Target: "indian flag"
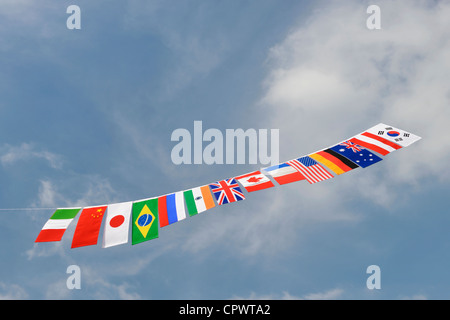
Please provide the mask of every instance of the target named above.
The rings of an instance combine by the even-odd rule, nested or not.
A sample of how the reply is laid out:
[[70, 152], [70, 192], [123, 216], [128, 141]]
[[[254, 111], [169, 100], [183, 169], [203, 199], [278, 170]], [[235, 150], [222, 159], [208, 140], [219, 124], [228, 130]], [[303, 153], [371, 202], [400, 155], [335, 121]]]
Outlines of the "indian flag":
[[215, 207], [215, 203], [208, 185], [198, 187], [185, 191], [184, 190], [184, 195], [189, 215], [192, 216], [212, 208]]
[[81, 208], [60, 208], [62, 209], [57, 209], [47, 222], [46, 222], [38, 236], [35, 242], [45, 242], [60, 241], [65, 231], [69, 225], [78, 213]]

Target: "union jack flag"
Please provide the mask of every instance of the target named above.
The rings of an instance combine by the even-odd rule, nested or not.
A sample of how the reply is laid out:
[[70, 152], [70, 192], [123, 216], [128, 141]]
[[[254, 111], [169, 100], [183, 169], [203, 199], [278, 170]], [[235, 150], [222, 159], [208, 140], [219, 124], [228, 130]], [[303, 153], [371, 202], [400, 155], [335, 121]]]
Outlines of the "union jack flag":
[[356, 152], [360, 152], [362, 149], [363, 148], [358, 145], [350, 141], [346, 141], [340, 144], [341, 145], [342, 145], [346, 147], [347, 149], [351, 149], [352, 151], [356, 153]]
[[228, 203], [238, 201], [246, 199], [239, 186], [234, 178], [229, 178], [231, 179], [226, 179], [218, 182], [209, 184], [210, 187], [219, 205], [227, 204]]

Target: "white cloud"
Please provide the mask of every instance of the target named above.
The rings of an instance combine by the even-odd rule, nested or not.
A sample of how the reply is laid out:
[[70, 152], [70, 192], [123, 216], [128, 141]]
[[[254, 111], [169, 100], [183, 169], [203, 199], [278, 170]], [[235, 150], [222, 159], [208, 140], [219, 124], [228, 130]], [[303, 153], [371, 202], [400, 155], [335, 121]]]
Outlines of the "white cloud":
[[401, 295], [400, 300], [428, 300], [427, 296], [423, 294], [414, 294], [416, 295], [408, 296], [402, 296]]
[[45, 246], [45, 245], [42, 246], [36, 243], [33, 244], [33, 247], [26, 251], [25, 254], [27, 258], [27, 260], [31, 260], [37, 257], [49, 257], [55, 255], [62, 257], [66, 256], [67, 241], [66, 238], [63, 238], [63, 241], [54, 243], [49, 246]]
[[449, 158], [450, 135], [446, 134], [450, 118], [450, 93], [447, 85], [450, 81], [450, 44], [445, 39], [450, 39], [450, 23], [447, 18], [450, 13], [450, 3], [442, 2], [432, 5], [425, 1], [401, 2], [381, 1], [376, 4], [381, 8], [382, 30], [368, 30], [364, 21], [368, 16], [365, 11], [367, 6], [357, 1], [340, 2], [334, 1], [327, 4], [324, 10], [316, 11], [307, 24], [299, 27], [290, 33], [283, 42], [273, 47], [267, 65], [271, 71], [265, 82], [266, 93], [261, 102], [264, 107], [273, 110], [273, 127], [279, 126], [282, 139], [280, 150], [303, 150], [305, 154], [339, 141], [380, 122], [387, 123], [416, 133], [425, 139], [407, 149], [397, 152], [386, 168], [390, 171], [391, 179], [414, 184], [417, 179], [431, 177], [447, 182], [450, 177], [450, 173], [442, 169], [442, 164]]
[[15, 164], [20, 161], [28, 161], [34, 159], [42, 159], [48, 162], [51, 167], [55, 169], [60, 169], [62, 166], [62, 161], [61, 156], [51, 152], [44, 150], [36, 150], [36, 148], [33, 144], [27, 143], [23, 143], [18, 146], [5, 145], [0, 148], [0, 161], [3, 166]]
[[333, 300], [341, 298], [344, 291], [341, 289], [333, 289], [328, 291], [319, 293], [311, 293], [304, 296], [305, 301], [306, 300]]
[[[118, 202], [116, 199], [116, 193], [107, 179], [102, 178], [96, 175], [67, 174], [64, 180], [59, 181], [47, 180], [41, 180], [36, 200], [31, 205], [32, 208], [53, 208], [76, 207], [81, 207], [97, 205], [103, 205]], [[29, 261], [37, 257], [47, 257], [55, 255], [62, 257], [67, 257], [66, 247], [70, 247], [70, 243], [72, 238], [78, 215], [66, 231], [61, 242], [49, 244], [35, 244], [24, 253]], [[34, 214], [30, 210], [30, 220], [37, 221], [43, 225], [48, 218], [51, 214], [50, 211], [48, 217]], [[81, 190], [74, 194], [72, 190]], [[71, 190], [70, 194], [68, 190]]]
[[14, 284], [7, 284], [3, 282], [0, 282], [0, 300], [12, 300], [27, 299], [28, 295], [26, 291], [21, 286]]
[[246, 300], [244, 299], [253, 300], [333, 300], [340, 299], [344, 293], [344, 290], [337, 288], [323, 292], [306, 294], [302, 296], [295, 296], [285, 291], [281, 294], [258, 294], [252, 291], [248, 298], [238, 296], [234, 296], [230, 299], [235, 300]]
[[[75, 207], [80, 206], [80, 207], [113, 203], [116, 199], [116, 193], [108, 180], [97, 175], [81, 175], [83, 174], [70, 175], [68, 172], [65, 180], [57, 182], [50, 180], [40, 180], [41, 184], [38, 191], [37, 200], [33, 203], [33, 207]], [[75, 184], [80, 191], [75, 195], [70, 195], [61, 190], [73, 189]]]
[[[218, 30], [213, 31], [202, 28], [202, 23], [209, 15], [211, 10], [217, 10], [215, 6], [205, 3], [192, 6], [180, 3], [176, 8], [166, 9], [163, 1], [154, 1], [150, 2], [131, 2], [127, 3], [123, 22], [126, 29], [135, 30], [159, 36], [164, 46], [178, 55], [178, 62], [166, 71], [168, 75], [164, 82], [164, 86], [161, 95], [171, 97], [189, 84], [194, 79], [204, 77], [217, 67], [223, 59], [225, 52], [229, 51], [229, 47], [222, 31]], [[187, 19], [190, 23], [178, 25]], [[186, 17], [186, 9], [191, 13]]]
[[[80, 294], [87, 299], [111, 299], [132, 300], [141, 299], [140, 295], [132, 291], [132, 286], [125, 282], [118, 284], [112, 283], [104, 279], [104, 274], [98, 272], [87, 266], [82, 266], [80, 269], [80, 275], [81, 289], [68, 289], [66, 282], [67, 278], [64, 277], [56, 282], [50, 283], [46, 286], [44, 293], [46, 299], [70, 299], [79, 294]], [[66, 277], [70, 277], [68, 273]]]
[[344, 198], [351, 195], [353, 188], [349, 187], [347, 192], [338, 192], [342, 186], [337, 183], [326, 186], [318, 184], [313, 186], [304, 181], [299, 183], [274, 188], [250, 195], [246, 203], [228, 204], [226, 208], [214, 208], [204, 214], [209, 216], [195, 222], [189, 236], [185, 239], [181, 245], [187, 251], [199, 254], [211, 247], [216, 248], [216, 245], [221, 245], [227, 250], [242, 254], [247, 257], [259, 254], [269, 257], [292, 250], [292, 243], [299, 243], [296, 239], [300, 238], [300, 242], [308, 243], [307, 235], [313, 227], [327, 223], [354, 223], [360, 219], [358, 214], [345, 208], [346, 202]]
[[[45, 292], [45, 299], [66, 299], [70, 298], [72, 291], [68, 289], [66, 284], [66, 280], [63, 276], [63, 279], [61, 279], [53, 283], [47, 284], [47, 286]], [[67, 277], [69, 276], [68, 274]]]
[[[24, 53], [24, 48], [20, 42], [12, 41], [7, 41], [18, 35], [30, 32], [40, 38], [49, 38], [65, 30], [57, 27], [60, 26], [65, 27], [66, 6], [56, 6], [50, 1], [42, 1], [38, 2], [31, 0], [2, 0], [0, 3], [0, 31], [2, 38], [0, 42], [3, 45], [0, 51], [5, 51], [8, 49], [16, 49], [20, 50], [19, 52]], [[31, 54], [31, 51], [27, 51], [27, 54]], [[59, 19], [62, 15], [63, 20]]]
[[[366, 28], [366, 6], [357, 1], [341, 2], [328, 2], [325, 9], [316, 11], [306, 24], [298, 26], [282, 42], [271, 49], [267, 64], [269, 71], [264, 83], [265, 92], [259, 105], [263, 114], [270, 114], [269, 128], [280, 128], [280, 160], [284, 161], [312, 152], [338, 142], [380, 122], [386, 123], [415, 133], [423, 139], [409, 147], [387, 156], [383, 162], [367, 169], [359, 169], [316, 185], [310, 185], [304, 181], [270, 190], [270, 196], [258, 198], [252, 194], [251, 206], [241, 204], [228, 208], [232, 213], [214, 218], [219, 221], [200, 221], [184, 245], [185, 249], [197, 253], [218, 243], [226, 243], [228, 249], [247, 255], [263, 253], [268, 256], [289, 248], [292, 239], [301, 236], [316, 225], [333, 222], [356, 223], [363, 217], [350, 204], [360, 199], [385, 208], [409, 197], [427, 183], [448, 183], [450, 175], [444, 164], [450, 155], [450, 136], [447, 132], [450, 121], [450, 92], [445, 84], [450, 83], [450, 64], [447, 60], [450, 55], [450, 43], [442, 39], [450, 39], [450, 22], [445, 17], [450, 15], [450, 3], [431, 5], [418, 0], [411, 3], [384, 1], [378, 2], [382, 12], [382, 30], [370, 30]], [[405, 188], [412, 192], [404, 192]]]

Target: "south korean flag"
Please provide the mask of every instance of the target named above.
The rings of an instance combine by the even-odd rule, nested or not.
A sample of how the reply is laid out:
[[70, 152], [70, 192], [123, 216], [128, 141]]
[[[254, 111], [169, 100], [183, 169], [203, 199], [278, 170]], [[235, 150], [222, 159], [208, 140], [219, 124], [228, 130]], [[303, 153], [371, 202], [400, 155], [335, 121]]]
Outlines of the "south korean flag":
[[421, 139], [421, 137], [397, 128], [381, 123], [367, 130], [367, 132], [377, 135], [395, 143], [402, 147], [406, 147], [417, 141]]

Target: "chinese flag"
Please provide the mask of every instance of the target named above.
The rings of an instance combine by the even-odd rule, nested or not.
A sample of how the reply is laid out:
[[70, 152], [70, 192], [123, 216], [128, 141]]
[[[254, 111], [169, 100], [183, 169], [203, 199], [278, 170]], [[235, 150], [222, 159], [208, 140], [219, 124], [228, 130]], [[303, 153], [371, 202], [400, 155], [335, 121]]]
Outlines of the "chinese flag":
[[101, 225], [107, 206], [103, 206], [99, 207], [94, 207], [84, 208], [79, 218], [74, 234], [72, 242], [71, 248], [74, 248], [83, 246], [96, 245]]

